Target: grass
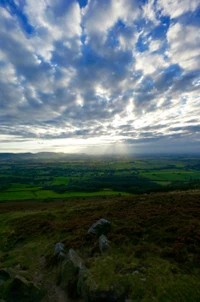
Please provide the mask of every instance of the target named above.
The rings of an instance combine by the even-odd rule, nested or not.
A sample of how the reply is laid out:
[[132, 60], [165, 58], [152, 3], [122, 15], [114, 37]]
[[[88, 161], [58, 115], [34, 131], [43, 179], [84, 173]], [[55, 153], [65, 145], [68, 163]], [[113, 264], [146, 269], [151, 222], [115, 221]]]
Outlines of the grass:
[[192, 171], [179, 171], [173, 170], [175, 171], [155, 171], [145, 172], [141, 172], [140, 175], [154, 181], [188, 181], [192, 179], [200, 180], [200, 172]]
[[[194, 191], [131, 196], [89, 197], [72, 197], [62, 202], [57, 201], [48, 203], [36, 202], [9, 202], [0, 204], [0, 267], [14, 267], [19, 264], [33, 276], [39, 274], [43, 276], [42, 283], [45, 288], [49, 275], [55, 282], [55, 274], [52, 268], [41, 269], [40, 263], [43, 258], [48, 260], [54, 249], [55, 243], [60, 241], [65, 243], [66, 249], [73, 248], [77, 250], [81, 256], [88, 255], [85, 264], [90, 270], [91, 274], [86, 281], [90, 284], [95, 281], [100, 291], [114, 287], [119, 295], [125, 295], [127, 299], [133, 299], [133, 301], [148, 302], [152, 301], [161, 302], [199, 302], [200, 290], [200, 191]], [[88, 227], [102, 216], [112, 222], [112, 231], [107, 235], [112, 245], [112, 250], [103, 256], [99, 252], [97, 239], [87, 235]]]
[[[115, 190], [137, 193], [151, 192], [156, 190], [161, 191], [170, 188], [168, 190], [180, 188], [184, 189], [191, 188], [200, 188], [199, 158], [190, 158], [158, 157], [157, 159], [153, 158], [122, 159], [105, 159], [101, 158], [82, 160], [75, 160], [60, 162], [53, 160], [46, 161], [42, 160], [33, 162], [31, 161], [1, 162], [0, 185], [0, 201], [35, 199], [66, 198], [72, 196], [80, 196], [115, 195], [122, 192], [115, 192]], [[105, 193], [103, 188], [110, 188], [111, 190]], [[100, 192], [90, 193], [98, 190], [102, 190]], [[104, 187], [105, 178], [107, 180]], [[74, 193], [70, 193], [73, 189]], [[130, 181], [134, 178], [133, 182]]]
[[30, 188], [29, 190], [15, 191], [9, 191], [0, 193], [0, 201], [9, 200], [22, 200], [37, 199], [35, 200], [42, 199], [61, 198], [61, 199], [71, 197], [80, 197], [101, 196], [105, 196], [120, 195], [118, 194], [125, 196], [130, 194], [125, 192], [121, 192], [109, 190], [94, 192], [88, 193], [90, 192], [66, 192], [62, 194], [59, 194], [53, 191], [49, 190], [37, 190], [37, 188], [32, 189]]
[[55, 185], [64, 184], [68, 184], [69, 183], [69, 179], [71, 178], [68, 177], [55, 177], [53, 182], [51, 183]]

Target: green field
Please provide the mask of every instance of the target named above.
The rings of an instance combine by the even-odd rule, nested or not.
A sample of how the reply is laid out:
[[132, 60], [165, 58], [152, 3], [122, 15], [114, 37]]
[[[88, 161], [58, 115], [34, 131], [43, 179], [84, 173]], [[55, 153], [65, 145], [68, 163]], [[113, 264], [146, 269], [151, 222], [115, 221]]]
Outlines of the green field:
[[96, 196], [106, 196], [121, 195], [126, 196], [124, 195], [129, 195], [131, 194], [125, 192], [109, 191], [100, 191], [89, 193], [91, 192], [68, 192], [60, 194], [50, 190], [39, 190], [35, 191], [27, 190], [22, 190], [24, 191], [9, 192], [9, 191], [1, 193], [0, 196], [0, 201], [17, 200], [28, 200], [28, 199], [32, 200], [34, 199], [39, 200], [55, 198], [61, 198], [76, 197], [81, 196], [85, 197]]
[[167, 171], [163, 170], [164, 171], [157, 171], [151, 172], [153, 171], [147, 172], [142, 172], [139, 174], [143, 177], [145, 177], [151, 180], [158, 181], [169, 181], [173, 182], [174, 181], [187, 182], [192, 180], [196, 180], [200, 181], [200, 171], [183, 171], [180, 169], [181, 170], [176, 169], [178, 170]]
[[65, 160], [60, 161], [55, 159], [47, 161], [38, 159], [36, 160], [13, 160], [12, 162], [4, 160], [0, 160], [0, 201], [13, 200], [31, 200], [61, 198], [67, 198], [73, 196], [93, 196], [127, 194], [132, 194], [156, 192], [162, 191], [183, 190], [200, 187], [200, 160], [198, 157], [194, 158], [177, 157], [141, 158], [97, 158], [92, 157], [87, 159]]

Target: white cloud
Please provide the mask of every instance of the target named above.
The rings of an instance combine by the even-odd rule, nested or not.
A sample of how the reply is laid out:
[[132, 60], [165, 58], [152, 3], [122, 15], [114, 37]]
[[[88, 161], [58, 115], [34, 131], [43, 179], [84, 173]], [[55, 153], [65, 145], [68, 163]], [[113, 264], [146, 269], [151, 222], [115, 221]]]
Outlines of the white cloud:
[[151, 53], [147, 51], [145, 52], [136, 54], [136, 62], [135, 66], [136, 70], [142, 70], [143, 74], [146, 75], [148, 74], [159, 73], [160, 70], [164, 69], [169, 66], [169, 62], [167, 62], [162, 54], [151, 54]]
[[152, 21], [155, 25], [156, 23], [156, 25], [160, 23], [156, 16], [155, 4], [155, 0], [149, 0], [143, 7], [143, 15], [147, 22], [148, 20]]
[[[83, 11], [83, 20], [85, 29], [85, 33], [87, 36], [87, 43], [89, 43], [94, 47], [95, 51], [97, 51], [104, 54], [102, 48], [106, 40], [110, 30], [116, 25], [118, 21], [122, 21], [126, 26], [132, 26], [135, 20], [136, 21], [140, 14], [139, 6], [137, 1], [127, 0], [117, 0], [119, 1], [111, 0], [105, 0], [99, 1], [95, 0], [91, 0]], [[131, 39], [120, 34], [119, 39], [122, 47], [125, 48], [127, 43]], [[132, 36], [133, 43], [136, 37]]]
[[168, 55], [172, 62], [173, 63], [179, 64], [182, 68], [189, 70], [195, 70], [198, 68], [200, 60], [200, 38], [199, 27], [189, 25], [185, 26], [179, 23], [176, 23], [169, 28], [167, 35], [167, 37], [169, 45], [169, 50]]
[[175, 0], [177, 1], [171, 0], [159, 0], [158, 5], [158, 7], [162, 10], [162, 14], [171, 16], [169, 17], [172, 18], [176, 18], [185, 13], [189, 12], [193, 12], [196, 10], [200, 3], [199, 4], [199, 0]]
[[[200, 110], [198, 86], [199, 76], [199, 59], [200, 40], [198, 27], [193, 25], [173, 22], [166, 33], [160, 25], [159, 15], [153, 0], [140, 7], [138, 1], [125, 0], [90, 0], [87, 6], [82, 11], [76, 1], [50, 0], [42, 0], [36, 5], [34, 0], [26, 0], [23, 13], [27, 16], [27, 21], [33, 29], [31, 33], [26, 33], [26, 25], [17, 14], [11, 14], [4, 8], [0, 7], [0, 41], [4, 41], [0, 47], [0, 121], [2, 134], [7, 135], [5, 140], [9, 140], [9, 134], [16, 137], [16, 140], [30, 140], [22, 146], [33, 148], [34, 140], [40, 143], [45, 140], [47, 149], [55, 143], [61, 145], [70, 144], [74, 147], [77, 143], [81, 149], [88, 145], [92, 146], [98, 141], [99, 145], [132, 139], [152, 139], [189, 131], [193, 136], [193, 128], [178, 129], [182, 127], [193, 126], [199, 122]], [[174, 3], [170, 4], [174, 11], [169, 16], [177, 16], [186, 11], [185, 0], [178, 9]], [[159, 4], [165, 15], [169, 7], [169, 0]], [[196, 7], [192, 0], [188, 10], [193, 11]], [[86, 43], [80, 41], [84, 38], [82, 34], [86, 35]], [[158, 34], [163, 30], [162, 35]]]
[[149, 47], [149, 51], [152, 52], [158, 51], [161, 47], [163, 43], [161, 40], [151, 40]]
[[75, 47], [74, 51], [80, 52], [80, 43], [71, 41], [73, 39], [78, 40], [82, 33], [81, 22], [81, 11], [78, 3], [74, 1], [67, 3], [67, 7], [61, 7], [65, 5], [61, 1], [43, 0], [38, 3], [38, 5], [35, 5], [35, 1], [31, 0], [27, 0], [24, 9], [30, 23], [34, 28], [36, 32], [30, 41], [34, 48], [37, 54], [41, 55], [44, 59], [51, 60], [51, 53], [55, 48], [55, 41], [61, 41], [69, 46], [69, 48]]

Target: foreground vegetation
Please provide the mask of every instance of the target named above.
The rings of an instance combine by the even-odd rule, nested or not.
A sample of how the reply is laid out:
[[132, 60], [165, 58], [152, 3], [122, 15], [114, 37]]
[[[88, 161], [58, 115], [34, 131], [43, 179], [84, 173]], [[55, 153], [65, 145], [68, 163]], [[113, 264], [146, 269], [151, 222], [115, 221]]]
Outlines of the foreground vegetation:
[[[157, 193], [146, 195], [106, 197], [84, 197], [65, 199], [65, 201], [39, 202], [12, 202], [0, 203], [0, 266], [6, 268], [11, 267], [19, 270], [29, 275], [31, 279], [45, 289], [46, 294], [42, 301], [59, 301], [53, 284], [56, 284], [56, 267], [49, 262], [56, 242], [63, 242], [67, 249], [74, 248], [84, 260], [86, 267], [90, 269], [92, 279], [87, 282], [95, 282], [102, 291], [113, 287], [128, 300], [146, 302], [152, 301], [163, 302], [199, 302], [200, 298], [200, 190], [193, 190], [185, 192]], [[100, 254], [96, 238], [87, 234], [88, 228], [101, 217], [108, 219], [112, 224], [112, 231], [107, 235], [113, 249], [107, 253]]]

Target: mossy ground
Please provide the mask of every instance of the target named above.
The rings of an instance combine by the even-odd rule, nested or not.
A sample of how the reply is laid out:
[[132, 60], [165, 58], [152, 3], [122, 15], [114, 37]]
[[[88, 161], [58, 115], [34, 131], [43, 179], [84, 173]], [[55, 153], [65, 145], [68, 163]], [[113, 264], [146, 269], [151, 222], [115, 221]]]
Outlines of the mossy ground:
[[[55, 243], [59, 241], [65, 243], [66, 249], [73, 248], [79, 251], [80, 255], [86, 258], [86, 265], [91, 271], [93, 279], [88, 278], [88, 282], [96, 282], [100, 290], [112, 288], [134, 301], [140, 301], [144, 302], [153, 301], [165, 302], [170, 301], [179, 302], [200, 302], [200, 191], [190, 191], [186, 192], [180, 192], [131, 196], [95, 198], [72, 198], [62, 202], [56, 201], [47, 203], [33, 202], [0, 203], [0, 267], [14, 267], [19, 266], [30, 274], [38, 282], [45, 287], [54, 274], [55, 267], [43, 265], [43, 259], [47, 264], [54, 249]], [[112, 231], [108, 234], [108, 238], [112, 243], [112, 249], [108, 254], [100, 255], [98, 249], [98, 240], [94, 237], [87, 234], [87, 230], [94, 222], [103, 217], [112, 222]]]

